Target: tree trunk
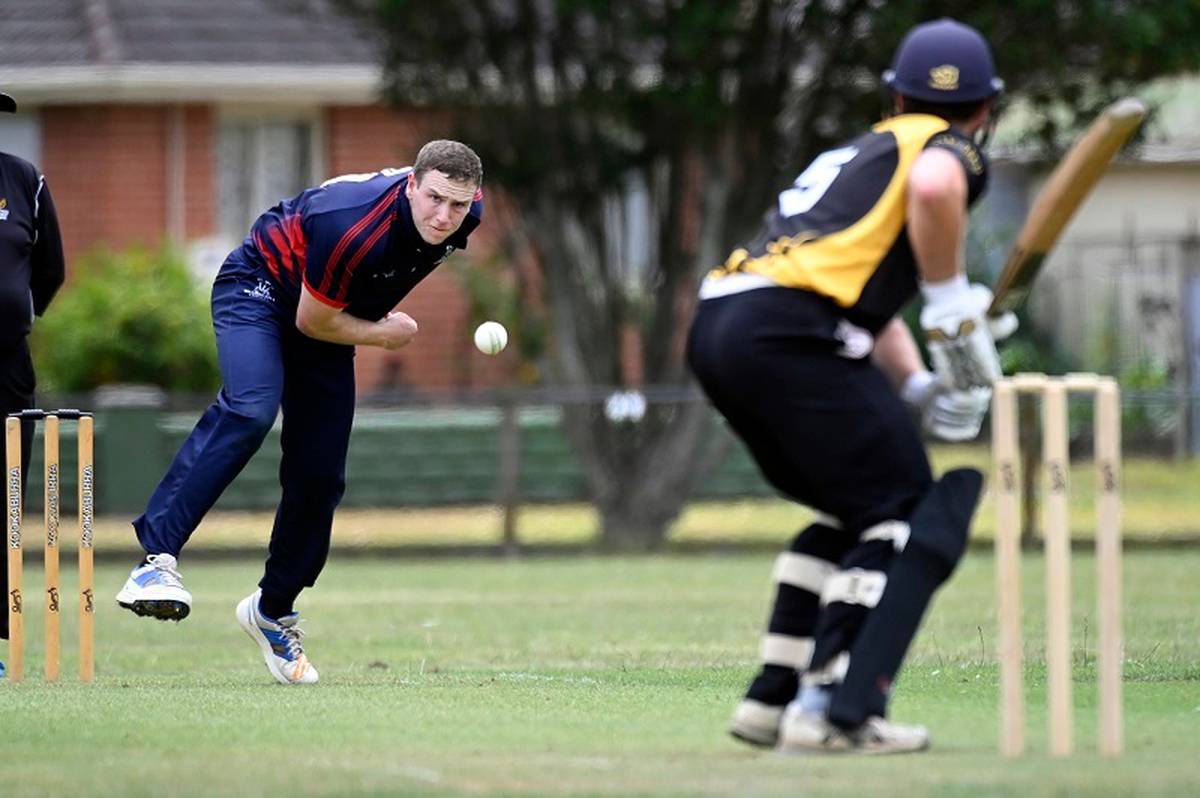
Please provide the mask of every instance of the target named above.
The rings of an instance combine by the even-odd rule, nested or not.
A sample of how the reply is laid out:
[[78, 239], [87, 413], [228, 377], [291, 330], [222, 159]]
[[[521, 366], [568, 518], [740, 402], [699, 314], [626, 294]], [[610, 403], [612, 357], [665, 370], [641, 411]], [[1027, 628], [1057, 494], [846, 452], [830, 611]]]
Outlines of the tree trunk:
[[599, 542], [601, 548], [607, 551], [639, 552], [659, 550], [665, 541], [668, 524], [661, 522], [660, 517], [652, 508], [631, 504], [625, 504], [619, 507], [601, 508], [601, 520]]
[[582, 465], [591, 498], [601, 517], [599, 544], [612, 550], [648, 550], [661, 547], [671, 523], [679, 516], [699, 477], [713, 468], [728, 450], [723, 439], [712, 434], [713, 413], [699, 396], [685, 400], [655, 401], [653, 394], [646, 415], [639, 421], [609, 421], [598, 403], [575, 403], [564, 408], [564, 426]]

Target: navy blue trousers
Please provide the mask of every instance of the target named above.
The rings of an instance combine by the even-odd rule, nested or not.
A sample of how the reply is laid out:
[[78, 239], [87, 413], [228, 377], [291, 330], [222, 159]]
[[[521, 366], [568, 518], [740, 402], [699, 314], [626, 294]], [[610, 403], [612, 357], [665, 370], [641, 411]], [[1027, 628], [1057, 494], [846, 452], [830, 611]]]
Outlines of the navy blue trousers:
[[245, 267], [231, 259], [222, 269], [212, 291], [212, 313], [223, 385], [215, 402], [205, 411], [150, 498], [145, 512], [132, 521], [141, 545], [150, 554], [167, 553], [177, 556], [206, 513], [262, 444], [282, 407], [281, 498], [277, 509], [264, 576], [259, 583], [265, 594], [289, 602], [304, 588], [314, 585], [327, 557], [334, 511], [345, 490], [345, 463], [354, 410], [353, 347], [318, 341], [303, 335], [295, 328], [293, 308], [281, 307], [270, 283], [247, 275]]

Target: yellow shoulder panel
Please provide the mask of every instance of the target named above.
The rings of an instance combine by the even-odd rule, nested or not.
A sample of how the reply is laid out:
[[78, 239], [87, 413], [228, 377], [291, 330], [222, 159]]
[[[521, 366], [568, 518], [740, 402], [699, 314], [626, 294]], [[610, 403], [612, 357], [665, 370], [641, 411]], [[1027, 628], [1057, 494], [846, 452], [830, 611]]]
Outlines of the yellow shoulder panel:
[[863, 289], [903, 230], [906, 219], [906, 200], [907, 178], [912, 164], [930, 137], [948, 127], [946, 120], [934, 116], [910, 114], [885, 120], [871, 128], [876, 133], [889, 133], [895, 138], [898, 155], [897, 167], [879, 199], [868, 212], [845, 229], [816, 239], [809, 236], [781, 239], [771, 243], [765, 256], [740, 262], [742, 270], [766, 274], [781, 285], [807, 289], [830, 297], [843, 307], [852, 307], [858, 300]]

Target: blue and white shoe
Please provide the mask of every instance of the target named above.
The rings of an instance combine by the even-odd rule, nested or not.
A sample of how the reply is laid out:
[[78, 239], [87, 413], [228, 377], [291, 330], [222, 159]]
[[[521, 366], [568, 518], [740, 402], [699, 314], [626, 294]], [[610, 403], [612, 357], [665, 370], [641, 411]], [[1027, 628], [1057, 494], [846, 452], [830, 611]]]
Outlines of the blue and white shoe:
[[118, 604], [140, 616], [179, 621], [188, 616], [191, 608], [192, 596], [183, 586], [181, 575], [176, 567], [176, 558], [168, 554], [149, 555], [144, 563], [134, 568], [124, 586], [116, 597]]
[[300, 620], [299, 613], [292, 613], [275, 620], [262, 615], [259, 609], [260, 589], [238, 603], [236, 614], [238, 622], [246, 632], [259, 646], [268, 670], [277, 681], [283, 684], [312, 684], [318, 681], [318, 670], [311, 665], [303, 649], [303, 632], [298, 625]]
[[4, 678], [6, 674], [6, 670], [4, 665], [1, 661], [0, 664], [0, 678]]

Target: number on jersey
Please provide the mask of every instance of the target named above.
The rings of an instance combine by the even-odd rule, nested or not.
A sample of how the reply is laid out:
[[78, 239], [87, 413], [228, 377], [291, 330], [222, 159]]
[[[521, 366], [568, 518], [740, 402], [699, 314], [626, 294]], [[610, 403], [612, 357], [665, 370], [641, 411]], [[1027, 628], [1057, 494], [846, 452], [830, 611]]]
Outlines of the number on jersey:
[[779, 194], [779, 211], [785, 218], [802, 214], [812, 209], [836, 179], [844, 165], [850, 161], [857, 155], [858, 151], [856, 147], [844, 147], [822, 153], [805, 169], [795, 181], [793, 186]]

